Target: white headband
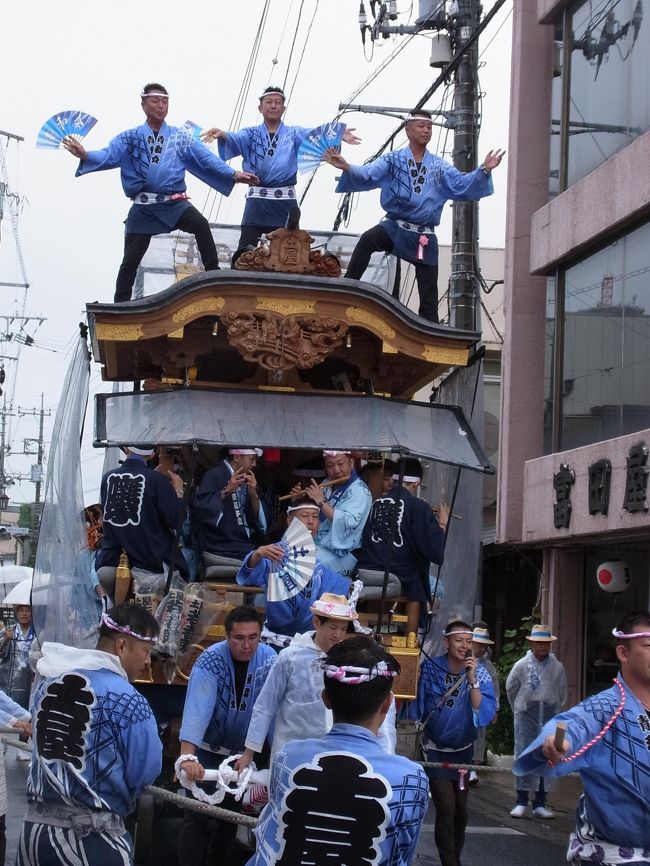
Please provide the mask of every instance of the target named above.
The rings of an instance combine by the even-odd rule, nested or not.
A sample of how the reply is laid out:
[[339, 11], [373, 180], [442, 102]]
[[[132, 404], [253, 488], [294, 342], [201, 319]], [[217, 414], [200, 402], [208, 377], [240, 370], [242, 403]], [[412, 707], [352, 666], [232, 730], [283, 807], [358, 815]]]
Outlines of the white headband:
[[147, 449], [143, 448], [138, 448], [130, 446], [126, 446], [131, 453], [141, 456], [146, 457], [150, 457], [155, 453], [155, 449], [151, 448]]
[[351, 456], [351, 451], [329, 450], [323, 450], [323, 457], [343, 455]]
[[140, 95], [142, 99], [145, 98], [154, 96], [166, 98], [169, 98], [169, 94], [158, 91], [154, 91], [146, 92], [142, 91]]
[[[421, 476], [404, 475], [402, 480], [405, 482], [410, 483], [421, 481]], [[399, 475], [397, 474], [392, 474], [392, 481], [399, 481]]]
[[316, 511], [320, 511], [320, 507], [315, 504], [311, 504], [305, 503], [307, 504], [302, 504], [288, 507], [286, 513], [289, 514], [298, 510], [305, 509], [315, 509]]
[[262, 457], [263, 453], [262, 449], [258, 448], [240, 448], [238, 449], [230, 449], [228, 453], [232, 456], [251, 456]]
[[364, 682], [368, 682], [379, 677], [388, 677], [393, 678], [397, 676], [397, 672], [389, 669], [385, 661], [380, 661], [371, 668], [367, 668], [352, 666], [340, 666], [328, 665], [323, 668], [325, 676], [347, 685], [356, 685]]
[[449, 637], [456, 634], [461, 635], [469, 635], [473, 636], [474, 632], [470, 630], [455, 629], [450, 632], [445, 631], [443, 634], [443, 637]]
[[414, 114], [409, 113], [405, 119], [406, 124], [411, 121], [427, 121], [433, 123], [432, 119], [426, 115]]
[[633, 633], [624, 633], [615, 628], [612, 630], [612, 634], [615, 638], [620, 639], [646, 638], [650, 638], [650, 631]]

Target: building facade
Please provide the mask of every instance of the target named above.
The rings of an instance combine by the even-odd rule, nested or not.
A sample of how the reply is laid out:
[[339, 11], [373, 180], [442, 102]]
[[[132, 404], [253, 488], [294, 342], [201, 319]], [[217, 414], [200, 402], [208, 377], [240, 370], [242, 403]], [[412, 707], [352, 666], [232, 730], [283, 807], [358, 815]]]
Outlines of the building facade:
[[497, 541], [542, 553], [539, 590], [541, 614], [559, 636], [557, 651], [567, 667], [572, 699], [597, 690], [609, 681], [615, 668], [609, 633], [623, 612], [649, 606], [650, 568], [650, 516], [647, 499], [648, 453], [650, 434], [650, 23], [639, 0], [606, 0], [598, 5], [588, 1], [524, 0], [513, 7], [512, 85], [505, 271], [506, 317], [503, 370]]

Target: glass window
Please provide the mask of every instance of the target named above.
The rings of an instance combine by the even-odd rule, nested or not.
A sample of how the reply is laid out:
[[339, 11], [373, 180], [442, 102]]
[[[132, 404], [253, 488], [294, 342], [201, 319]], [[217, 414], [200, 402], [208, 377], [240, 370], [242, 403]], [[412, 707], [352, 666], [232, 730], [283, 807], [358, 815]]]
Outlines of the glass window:
[[553, 428], [555, 345], [556, 299], [556, 282], [555, 277], [548, 277], [547, 282], [547, 290], [546, 313], [544, 348], [544, 420], [543, 443], [543, 453], [548, 454], [554, 452], [553, 441]]
[[618, 239], [564, 272], [563, 363], [562, 381], [555, 386], [555, 394], [560, 393], [562, 416], [559, 448], [563, 450], [588, 444], [650, 427], [650, 222]]
[[575, 8], [570, 16], [570, 27], [564, 47], [570, 50], [570, 75], [567, 185], [573, 184], [650, 127], [650, 23], [640, 0], [607, 0], [599, 2], [588, 0]]

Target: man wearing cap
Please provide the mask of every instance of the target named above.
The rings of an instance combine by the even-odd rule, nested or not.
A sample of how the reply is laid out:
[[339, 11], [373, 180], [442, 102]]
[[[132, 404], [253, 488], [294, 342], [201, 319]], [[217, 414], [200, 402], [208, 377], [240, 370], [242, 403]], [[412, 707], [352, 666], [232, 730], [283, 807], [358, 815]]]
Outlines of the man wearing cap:
[[[429, 576], [431, 563], [443, 564], [449, 509], [445, 503], [440, 503], [437, 521], [429, 503], [416, 497], [423, 474], [422, 463], [416, 459], [410, 458], [405, 461], [403, 483], [398, 497], [397, 483], [400, 475], [393, 473], [393, 486], [389, 493], [373, 502], [369, 518], [364, 528], [358, 562], [358, 568], [383, 572], [390, 549], [390, 571], [399, 578], [403, 593], [407, 598], [407, 634], [417, 632], [420, 618], [421, 604], [430, 601], [431, 594]], [[391, 549], [390, 539], [395, 521], [395, 530]]]
[[[478, 663], [486, 669], [491, 678], [495, 700], [495, 715], [490, 723], [494, 722], [499, 709], [500, 699], [500, 689], [497, 670], [491, 659], [491, 647], [495, 644], [490, 638], [487, 624], [480, 621], [472, 624], [472, 655], [477, 659]], [[485, 765], [487, 726], [480, 726], [474, 743], [473, 756], [473, 764], [478, 765]], [[475, 787], [479, 782], [477, 771], [471, 770], [469, 776], [469, 784]]]
[[269, 513], [253, 472], [257, 460], [263, 453], [261, 449], [250, 447], [238, 447], [229, 449], [229, 457], [221, 461], [205, 474], [195, 497], [193, 509], [193, 524], [206, 565], [218, 564], [221, 558], [229, 558], [238, 566], [247, 554], [255, 548], [258, 540], [267, 530]]
[[[242, 218], [241, 233], [237, 250], [233, 257], [233, 264], [246, 248], [257, 246], [260, 236], [285, 225], [290, 211], [296, 204], [297, 156], [300, 145], [311, 133], [313, 129], [296, 126], [287, 126], [281, 121], [285, 110], [285, 96], [282, 88], [270, 86], [266, 88], [260, 97], [258, 109], [264, 121], [259, 126], [243, 128], [236, 132], [225, 131], [215, 127], [204, 131], [202, 138], [207, 141], [218, 140], [219, 154], [224, 161], [242, 155], [244, 170], [259, 177], [260, 186], [250, 188]], [[358, 144], [360, 140], [353, 134], [353, 130], [347, 128], [342, 139], [351, 144]]]
[[208, 221], [190, 202], [186, 192], [185, 171], [189, 172], [222, 194], [229, 195], [235, 183], [255, 184], [259, 181], [252, 173], [233, 170], [196, 138], [189, 129], [168, 126], [165, 121], [169, 105], [169, 94], [161, 84], [152, 83], [145, 85], [141, 94], [141, 106], [147, 119], [144, 124], [121, 133], [111, 140], [107, 148], [89, 152], [73, 136], [63, 139], [64, 148], [81, 160], [75, 176], [119, 167], [124, 193], [134, 203], [127, 216], [123, 260], [117, 276], [115, 302], [129, 301], [137, 270], [153, 235], [180, 230], [194, 235], [205, 270], [219, 269], [218, 256]]
[[384, 866], [407, 866], [414, 860], [422, 823], [428, 807], [427, 780], [421, 767], [407, 758], [386, 753], [378, 741], [378, 733], [392, 705], [392, 681], [399, 671], [399, 663], [370, 637], [353, 637], [332, 647], [321, 662], [319, 686], [325, 706], [332, 711], [334, 725], [328, 733], [288, 743], [278, 752], [272, 769], [269, 804], [265, 807], [255, 832], [257, 839], [256, 851], [247, 866], [293, 866], [300, 863], [380, 864]]
[[305, 494], [320, 508], [320, 526], [315, 537], [318, 558], [326, 566], [344, 576], [350, 576], [355, 569], [357, 561], [352, 551], [360, 546], [362, 533], [372, 505], [372, 498], [368, 487], [359, 477], [354, 467], [354, 462], [350, 451], [325, 450], [323, 454], [325, 472], [329, 483], [322, 487], [314, 480], [303, 491], [298, 485], [292, 492], [295, 498]]
[[362, 234], [351, 257], [345, 276], [357, 280], [362, 278], [373, 252], [385, 251], [414, 264], [420, 299], [419, 316], [438, 323], [438, 244], [434, 229], [439, 223], [444, 204], [448, 201], [473, 201], [493, 193], [491, 173], [501, 162], [503, 151], [489, 151], [480, 168], [464, 174], [426, 149], [432, 134], [432, 122], [430, 112], [416, 111], [407, 117], [404, 129], [409, 143], [406, 148], [385, 154], [363, 166], [350, 165], [342, 155], [330, 149], [323, 159], [343, 172], [336, 189], [338, 193], [361, 192], [380, 188], [381, 194], [380, 203], [386, 214], [381, 223]]
[[[334, 645], [345, 639], [349, 624], [359, 618], [352, 603], [343, 595], [324, 593], [311, 607], [313, 631], [296, 635], [288, 646], [280, 652], [255, 705], [246, 739], [246, 749], [236, 767], [241, 770], [250, 763], [256, 752], [260, 752], [269, 731], [273, 727], [271, 758], [290, 740], [325, 734], [332, 724], [331, 715], [322, 700], [323, 678], [319, 662]], [[394, 707], [389, 722], [380, 735], [386, 748], [394, 750]]]
[[[574, 772], [579, 773], [584, 787], [576, 812], [576, 830], [571, 836], [567, 858], [572, 864], [597, 863], [607, 866], [624, 863], [649, 866], [650, 860], [650, 610], [627, 614], [612, 632], [620, 671], [612, 686], [548, 721], [540, 733], [515, 762], [514, 770], [522, 775], [533, 773], [556, 778]], [[556, 740], [558, 723], [566, 727]]]
[[[297, 594], [285, 600], [266, 601], [266, 630], [269, 634], [269, 639], [276, 645], [284, 646], [296, 633], [303, 633], [311, 629], [313, 617], [310, 606], [325, 592], [347, 596], [350, 588], [350, 580], [324, 566], [317, 558], [310, 581]], [[237, 575], [237, 584], [267, 587], [273, 563], [282, 561], [285, 551], [281, 544], [268, 544], [260, 547], [247, 555]], [[318, 532], [320, 519], [318, 506], [306, 497], [302, 501], [298, 501], [287, 509], [287, 525], [296, 520], [302, 522], [313, 536]]]
[[[177, 772], [182, 768], [189, 781], [201, 781], [206, 769], [217, 769], [226, 756], [242, 752], [253, 708], [277, 656], [272, 649], [260, 643], [262, 614], [252, 606], [239, 606], [228, 612], [224, 623], [226, 639], [209, 647], [201, 653], [191, 669], [179, 737], [181, 747], [176, 766]], [[179, 862], [202, 866], [207, 860], [209, 846], [219, 853], [221, 862], [227, 862], [227, 850], [234, 840], [238, 825], [217, 820], [191, 810], [186, 810], [179, 839]], [[238, 805], [229, 797], [224, 807], [232, 809]]]
[[459, 866], [467, 822], [467, 770], [453, 768], [454, 764], [471, 764], [474, 744], [479, 726], [490, 723], [495, 711], [495, 699], [490, 676], [472, 655], [472, 628], [466, 623], [458, 619], [447, 625], [444, 635], [445, 655], [433, 658], [427, 658], [421, 668], [418, 690], [417, 713], [423, 728], [422, 745], [424, 760], [452, 766], [427, 768], [432, 798], [436, 808], [435, 839], [442, 866]]
[[173, 471], [163, 472], [149, 468], [146, 461], [154, 455], [154, 450], [130, 446], [125, 448], [126, 457], [121, 466], [106, 473], [101, 482], [100, 493], [103, 512], [103, 535], [100, 549], [97, 554], [95, 566], [100, 582], [112, 605], [115, 592], [115, 569], [119, 563], [121, 550], [127, 554], [135, 585], [145, 587], [157, 596], [162, 596], [169, 568], [173, 560], [175, 569], [186, 579], [189, 573], [186, 561], [178, 547], [178, 529], [183, 496], [183, 480]]
[[[548, 625], [535, 624], [527, 638], [531, 647], [523, 658], [515, 663], [506, 680], [506, 693], [513, 712], [514, 722], [515, 758], [519, 756], [540, 733], [543, 727], [565, 704], [567, 691], [566, 675], [564, 667], [551, 651], [552, 642], [556, 640]], [[554, 818], [554, 813], [546, 805], [546, 795], [549, 785], [539, 773], [519, 774], [513, 769], [515, 775], [517, 800], [510, 814], [516, 818], [523, 818], [528, 808], [529, 791], [534, 790], [533, 813], [537, 818]]]
[[36, 668], [43, 678], [35, 694], [32, 713], [33, 745], [31, 768], [27, 783], [27, 809], [17, 851], [17, 866], [68, 866], [73, 863], [103, 866], [122, 866], [132, 863], [132, 842], [123, 820], [131, 813], [144, 787], [153, 783], [161, 771], [162, 749], [154, 717], [146, 700], [129, 683], [147, 672], [151, 649], [158, 633], [158, 622], [140, 605], [122, 604], [103, 617], [95, 650], [73, 648], [60, 644], [46, 642]]

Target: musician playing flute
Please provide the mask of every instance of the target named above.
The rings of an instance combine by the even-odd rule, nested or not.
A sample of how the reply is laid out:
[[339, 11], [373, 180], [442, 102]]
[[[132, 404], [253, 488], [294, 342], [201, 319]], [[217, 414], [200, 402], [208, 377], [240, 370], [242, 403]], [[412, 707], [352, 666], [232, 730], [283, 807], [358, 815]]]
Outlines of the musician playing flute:
[[[328, 480], [333, 483], [322, 487], [314, 480], [304, 491], [298, 486], [291, 492], [296, 497], [304, 493], [320, 508], [320, 526], [315, 537], [318, 559], [326, 566], [344, 576], [351, 575], [356, 565], [356, 559], [351, 552], [360, 546], [363, 529], [371, 509], [372, 499], [369, 489], [359, 477], [354, 467], [354, 462], [350, 451], [325, 450], [323, 454], [325, 471]], [[348, 481], [337, 483], [347, 477]]]
[[[311, 578], [299, 593], [283, 601], [266, 601], [265, 639], [277, 649], [281, 649], [294, 635], [306, 633], [312, 628], [312, 617], [311, 606], [324, 592], [347, 596], [350, 588], [350, 581], [326, 566], [317, 559]], [[268, 587], [272, 563], [282, 561], [285, 551], [281, 544], [269, 544], [260, 547], [247, 555], [237, 575], [237, 584]], [[305, 496], [287, 509], [287, 522], [297, 519], [302, 522], [314, 537], [318, 532], [320, 520], [320, 508]]]

